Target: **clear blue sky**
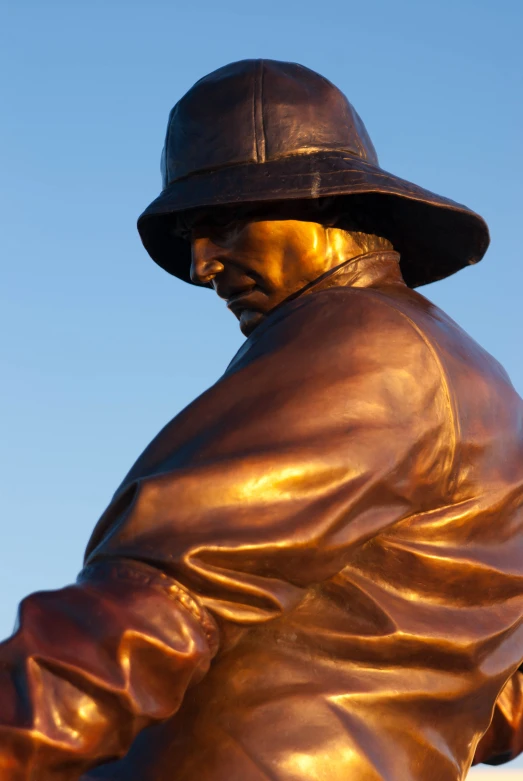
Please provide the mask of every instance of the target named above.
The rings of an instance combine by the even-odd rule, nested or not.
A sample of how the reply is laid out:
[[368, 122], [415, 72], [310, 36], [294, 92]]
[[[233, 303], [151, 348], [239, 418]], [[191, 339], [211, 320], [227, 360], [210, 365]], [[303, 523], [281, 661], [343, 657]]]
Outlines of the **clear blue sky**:
[[218, 377], [242, 340], [234, 319], [210, 292], [190, 288], [165, 274], [150, 261], [139, 240], [134, 220], [160, 189], [159, 161], [168, 111], [197, 78], [228, 62], [250, 56], [298, 61], [324, 74], [344, 90], [366, 122], [385, 169], [468, 205], [485, 216], [492, 230], [492, 246], [482, 264], [423, 290], [504, 364], [519, 391], [523, 393], [522, 326], [523, 255], [520, 244], [523, 196], [522, 120], [523, 70], [522, 62], [523, 4], [517, 0], [439, 0], [436, 4], [414, 0], [309, 3], [305, 0], [163, 2], [159, 0], [4, 0], [0, 10], [0, 52], [2, 79], [1, 163], [2, 351], [2, 434], [0, 441], [2, 500], [0, 634], [10, 633], [18, 601], [28, 591], [61, 586], [75, 577], [90, 530], [135, 457], [164, 423]]

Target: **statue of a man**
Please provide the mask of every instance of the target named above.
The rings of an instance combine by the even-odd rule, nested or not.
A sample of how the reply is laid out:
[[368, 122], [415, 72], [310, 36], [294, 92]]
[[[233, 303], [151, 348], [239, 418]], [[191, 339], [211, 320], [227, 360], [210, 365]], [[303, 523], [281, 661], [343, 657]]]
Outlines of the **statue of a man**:
[[343, 95], [329, 81], [300, 65], [252, 59], [227, 66], [200, 80], [177, 104], [170, 115], [163, 159], [164, 189], [138, 220], [142, 240], [153, 259], [176, 277], [214, 289], [238, 319], [247, 340], [217, 383], [168, 424], [137, 460], [96, 527], [77, 583], [59, 591], [32, 595], [22, 604], [17, 632], [0, 647], [0, 777], [6, 781], [250, 781], [459, 781], [474, 761], [505, 762], [523, 749], [522, 661], [523, 657], [523, 405], [502, 368], [449, 318], [411, 288], [449, 275], [483, 257], [489, 232], [478, 214], [383, 171], [363, 124]]

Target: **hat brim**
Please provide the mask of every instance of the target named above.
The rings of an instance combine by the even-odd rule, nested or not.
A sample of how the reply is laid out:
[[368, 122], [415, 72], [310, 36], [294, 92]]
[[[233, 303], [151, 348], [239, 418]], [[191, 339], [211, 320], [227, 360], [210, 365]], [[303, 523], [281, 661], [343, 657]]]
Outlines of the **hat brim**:
[[466, 207], [417, 186], [350, 154], [320, 152], [292, 156], [269, 162], [236, 165], [194, 174], [171, 183], [149, 206], [138, 219], [138, 229], [144, 245], [152, 259], [165, 270], [185, 281], [190, 282], [191, 251], [189, 241], [174, 234], [174, 214], [193, 209], [292, 200], [306, 200], [332, 196], [340, 196], [340, 215], [350, 215], [351, 200], [357, 195], [372, 219], [373, 232], [386, 237], [400, 254], [402, 272], [407, 285], [415, 287], [442, 279], [465, 267], [481, 260], [489, 244], [489, 233], [485, 221], [477, 214]]

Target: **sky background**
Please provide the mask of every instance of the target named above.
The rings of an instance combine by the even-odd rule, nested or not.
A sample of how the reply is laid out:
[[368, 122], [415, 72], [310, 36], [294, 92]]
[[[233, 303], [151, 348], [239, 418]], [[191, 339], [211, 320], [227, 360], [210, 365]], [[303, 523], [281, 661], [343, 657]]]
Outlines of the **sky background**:
[[[91, 529], [129, 467], [149, 440], [170, 418], [219, 377], [243, 339], [232, 316], [210, 292], [185, 286], [155, 266], [144, 251], [135, 228], [136, 217], [160, 190], [159, 160], [169, 109], [199, 77], [228, 62], [253, 56], [296, 61], [321, 72], [345, 92], [364, 120], [386, 170], [468, 205], [488, 219], [493, 241], [484, 262], [421, 291], [453, 317], [505, 365], [519, 393], [523, 392], [522, 311], [523, 67], [522, 63], [523, 3], [509, 0], [411, 0], [313, 3], [302, 0], [163, 2], [156, 0], [3, 1], [0, 5], [0, 66], [3, 110], [0, 125], [0, 199], [2, 282], [0, 290], [2, 434], [0, 440], [2, 493], [0, 635], [10, 634], [19, 600], [29, 591], [59, 587], [75, 579]], [[512, 773], [493, 771], [483, 779], [523, 779], [523, 761], [511, 764]]]

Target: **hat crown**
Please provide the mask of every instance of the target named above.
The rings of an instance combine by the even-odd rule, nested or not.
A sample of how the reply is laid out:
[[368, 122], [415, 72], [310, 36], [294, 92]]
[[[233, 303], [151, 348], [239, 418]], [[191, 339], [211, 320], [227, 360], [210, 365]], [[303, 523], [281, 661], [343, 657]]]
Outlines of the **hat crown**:
[[252, 59], [233, 63], [219, 69], [199, 80], [174, 107], [170, 113], [162, 161], [163, 187], [192, 174], [233, 165], [268, 162], [295, 155], [304, 155], [319, 152], [345, 153], [378, 165], [377, 155], [362, 120], [341, 91], [321, 75], [299, 64], [270, 60]]

